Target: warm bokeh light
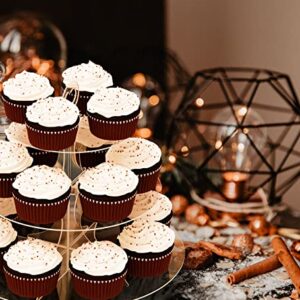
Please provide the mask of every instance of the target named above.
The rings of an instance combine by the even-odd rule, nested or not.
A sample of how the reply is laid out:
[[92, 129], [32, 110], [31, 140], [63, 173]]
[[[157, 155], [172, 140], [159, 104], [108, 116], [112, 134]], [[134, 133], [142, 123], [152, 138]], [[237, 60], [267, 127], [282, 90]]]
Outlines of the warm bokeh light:
[[220, 149], [222, 146], [222, 141], [218, 140], [217, 140], [215, 144], [215, 148], [218, 149]]
[[149, 103], [151, 106], [155, 106], [159, 104], [160, 100], [161, 99], [157, 96], [159, 95], [153, 95], [149, 97]]
[[242, 107], [238, 110], [238, 114], [240, 117], [244, 117], [247, 113], [248, 110], [247, 107], [244, 106]]
[[181, 147], [181, 152], [182, 156], [187, 157], [189, 154], [189, 148], [185, 145]]
[[243, 131], [244, 134], [248, 134], [249, 133], [249, 129], [248, 128], [244, 128]]
[[151, 137], [152, 135], [152, 130], [148, 128], [144, 127], [146, 128], [140, 128], [136, 129], [135, 134], [133, 134], [137, 137], [139, 137], [147, 139]]
[[144, 74], [142, 73], [137, 73], [133, 76], [132, 80], [134, 85], [135, 85], [142, 88], [145, 86], [146, 82], [146, 78]]
[[168, 159], [171, 164], [175, 164], [177, 159], [176, 160], [176, 156], [174, 154], [170, 154], [168, 158]]
[[195, 101], [195, 105], [200, 108], [204, 105], [204, 100], [201, 98], [197, 98]]

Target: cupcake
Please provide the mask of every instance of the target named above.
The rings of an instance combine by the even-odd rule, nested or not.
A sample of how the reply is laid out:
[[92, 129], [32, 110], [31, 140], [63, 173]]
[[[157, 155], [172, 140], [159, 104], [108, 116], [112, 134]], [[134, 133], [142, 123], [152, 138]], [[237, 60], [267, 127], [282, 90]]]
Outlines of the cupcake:
[[26, 114], [26, 124], [29, 141], [35, 147], [45, 150], [62, 150], [74, 144], [78, 130], [79, 118], [79, 111], [76, 105], [62, 97], [50, 97], [46, 99], [37, 101], [35, 103], [28, 107]]
[[128, 259], [124, 249], [109, 241], [96, 241], [83, 244], [78, 248], [72, 251], [71, 255], [70, 264], [71, 276], [74, 289], [79, 296], [87, 299], [96, 300], [102, 300], [111, 299], [120, 294], [124, 287], [125, 283], [125, 278], [127, 271], [127, 265]]
[[127, 217], [130, 213], [133, 206], [138, 184], [138, 177], [131, 171], [125, 167], [108, 163], [102, 163], [96, 167], [88, 169], [79, 177], [78, 186], [79, 194], [83, 212], [83, 216], [90, 220], [98, 222], [119, 221]]
[[141, 194], [137, 194], [135, 200], [132, 212], [128, 217], [129, 219], [133, 220], [138, 218], [147, 219], [154, 221], [157, 221], [169, 226], [171, 221], [172, 215], [172, 204], [168, 197], [155, 191], [151, 191]]
[[96, 136], [102, 139], [113, 140], [118, 140], [127, 138], [133, 135], [136, 129], [140, 111], [140, 100], [136, 94], [127, 90], [120, 88], [109, 88], [105, 89], [97, 90], [93, 96], [90, 99], [87, 105], [87, 114], [91, 132]]
[[71, 191], [71, 179], [65, 174], [63, 170], [42, 165], [43, 166], [35, 166], [28, 169], [18, 175], [13, 183], [13, 195], [18, 216], [22, 220], [32, 224], [50, 224], [64, 217], [67, 209]]
[[139, 176], [139, 182], [138, 193], [144, 193], [155, 189], [159, 175], [161, 164], [161, 151], [159, 147], [154, 143], [145, 139], [139, 138], [129, 138], [119, 142], [111, 146], [106, 155], [106, 161], [112, 163], [122, 165], [130, 169]]
[[111, 145], [117, 142], [117, 141], [104, 140], [97, 137], [93, 135], [90, 131], [87, 117], [83, 116], [80, 120], [79, 127], [76, 139], [76, 161], [78, 165], [82, 168], [94, 167], [103, 162], [105, 162], [105, 155], [107, 151]]
[[18, 143], [14, 143], [6, 141], [0, 141], [0, 198], [12, 197], [12, 182], [16, 179], [17, 174], [21, 172], [32, 165], [33, 160], [24, 146]]
[[25, 115], [27, 107], [39, 99], [43, 99], [48, 97], [54, 94], [54, 90], [49, 81], [46, 77], [31, 72], [23, 71], [22, 73], [18, 74], [13, 78], [8, 79], [7, 81], [3, 83], [3, 88], [2, 97], [4, 105], [5, 112], [8, 118], [12, 121], [20, 123], [25, 123]]
[[35, 148], [29, 147], [30, 144], [27, 133], [26, 126], [25, 124], [15, 123], [17, 122], [12, 122], [6, 130], [5, 128], [5, 134], [8, 141], [13, 142], [21, 143], [22, 145], [26, 147], [30, 155], [33, 159], [33, 165], [40, 165], [44, 164], [52, 167], [56, 164], [58, 157], [58, 153], [54, 152], [43, 151]]
[[113, 85], [113, 81], [112, 76], [100, 66], [90, 61], [87, 64], [83, 63], [79, 65], [73, 66], [65, 70], [62, 74], [63, 79], [63, 83], [65, 87], [71, 89], [71, 92], [67, 96], [67, 100], [73, 101], [75, 96], [75, 92], [74, 87], [78, 90], [78, 100], [77, 104], [82, 114], [86, 113], [87, 102], [97, 89], [109, 87]]
[[56, 287], [59, 275], [62, 258], [61, 254], [59, 253], [54, 245], [48, 242], [37, 239], [28, 238], [28, 239], [21, 241], [10, 247], [8, 251], [4, 256], [4, 271], [8, 289], [14, 294], [21, 297], [32, 298], [36, 298], [49, 295]]
[[11, 223], [7, 220], [1, 217], [0, 218], [0, 274], [3, 270], [3, 255], [8, 251], [9, 247], [13, 245], [17, 240], [17, 233], [14, 229]]
[[175, 240], [175, 234], [169, 227], [161, 223], [145, 219], [138, 219], [130, 225], [125, 227], [118, 237], [119, 242], [121, 246], [126, 252], [128, 256], [128, 274], [137, 277], [150, 277], [159, 276], [168, 270], [171, 255]]

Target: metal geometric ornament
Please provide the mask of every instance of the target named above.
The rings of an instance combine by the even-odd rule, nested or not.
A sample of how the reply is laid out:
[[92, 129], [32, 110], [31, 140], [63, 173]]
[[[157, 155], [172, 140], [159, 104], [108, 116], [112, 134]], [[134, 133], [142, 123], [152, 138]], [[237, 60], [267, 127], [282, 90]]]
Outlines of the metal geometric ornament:
[[215, 68], [197, 72], [189, 82], [173, 118], [167, 141], [169, 161], [174, 164], [176, 169], [200, 195], [204, 195], [208, 190], [218, 194], [219, 198], [232, 202], [236, 201], [245, 202], [256, 193], [259, 189], [263, 189], [270, 205], [278, 203], [300, 176], [300, 106], [298, 98], [288, 75], [270, 70], [249, 68]]

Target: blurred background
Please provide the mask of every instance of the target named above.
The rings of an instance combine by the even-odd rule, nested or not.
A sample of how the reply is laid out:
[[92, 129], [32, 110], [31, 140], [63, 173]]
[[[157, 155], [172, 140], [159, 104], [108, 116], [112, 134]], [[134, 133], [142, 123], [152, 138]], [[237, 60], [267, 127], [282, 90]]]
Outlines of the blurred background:
[[[140, 137], [154, 137], [164, 143], [168, 122], [180, 101], [187, 84], [191, 77], [196, 71], [208, 68], [222, 66], [245, 66], [276, 70], [290, 75], [296, 91], [300, 91], [300, 47], [299, 18], [300, 2], [296, 0], [285, 1], [281, 0], [250, 1], [244, 0], [154, 0], [150, 1], [130, 0], [113, 0], [107, 1], [85, 0], [84, 3], [68, 0], [63, 0], [59, 2], [31, 0], [12, 0], [1, 3], [0, 20], [0, 57], [7, 67], [7, 78], [25, 68], [48, 76], [59, 92], [61, 71], [66, 67], [90, 60], [101, 65], [113, 75], [115, 84], [139, 91], [142, 98], [142, 108], [145, 116], [140, 121]], [[297, 192], [300, 186], [296, 184], [289, 191], [284, 200], [297, 208]], [[268, 93], [264, 95], [266, 103], [271, 103], [275, 100]], [[293, 140], [286, 140], [288, 145]]]

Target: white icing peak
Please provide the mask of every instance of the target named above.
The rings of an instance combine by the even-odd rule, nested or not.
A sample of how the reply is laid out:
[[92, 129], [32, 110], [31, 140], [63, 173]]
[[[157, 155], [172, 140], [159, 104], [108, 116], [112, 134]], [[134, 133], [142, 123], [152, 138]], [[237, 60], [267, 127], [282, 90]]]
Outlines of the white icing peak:
[[146, 218], [153, 221], [160, 221], [170, 215], [172, 210], [172, 204], [168, 197], [155, 191], [151, 191], [137, 195], [136, 196], [132, 212], [127, 218], [134, 219], [139, 217], [142, 218]]
[[11, 223], [7, 220], [3, 218], [0, 218], [0, 251], [2, 247], [3, 248], [4, 248], [11, 244], [14, 240], [15, 241], [17, 237], [17, 233], [14, 229]]
[[14, 173], [18, 173], [31, 166], [33, 161], [32, 157], [29, 154], [26, 148], [22, 145], [23, 144], [4, 141], [0, 141], [0, 173], [5, 174]]
[[26, 197], [37, 199], [50, 200], [56, 199], [64, 194], [69, 190], [71, 186], [71, 182], [70, 178], [66, 175], [64, 171], [58, 168], [51, 167], [44, 165], [39, 166], [35, 166], [27, 169], [21, 173], [17, 175], [16, 179], [13, 183], [13, 187], [18, 190], [20, 194]]
[[88, 120], [87, 116], [82, 116], [80, 120], [79, 127], [76, 139], [76, 143], [77, 142], [87, 147], [92, 148], [97, 148], [106, 145], [108, 146], [113, 144], [117, 142], [117, 141], [104, 140], [97, 137], [93, 135], [90, 131]]
[[75, 104], [68, 100], [62, 97], [49, 97], [49, 98], [37, 101], [31, 105], [27, 108], [26, 117], [30, 122], [37, 123], [42, 126], [47, 127], [61, 127], [75, 124], [79, 117], [79, 109]]
[[138, 182], [138, 177], [129, 169], [125, 167], [108, 163], [102, 163], [95, 167], [84, 171], [82, 175], [81, 174], [78, 181], [80, 189], [95, 195], [104, 195], [114, 197], [125, 195], [132, 192], [137, 188]]
[[74, 269], [84, 272], [89, 275], [96, 276], [107, 276], [123, 272], [126, 266], [128, 259], [126, 254], [124, 250], [120, 247], [113, 243], [109, 241], [97, 241], [93, 242], [85, 243], [78, 248], [72, 251], [70, 261]]
[[15, 76], [15, 78], [11, 78], [7, 80], [7, 81], [3, 83], [3, 93], [8, 97], [13, 100], [20, 101], [32, 101], [49, 97], [54, 91], [53, 87], [50, 84], [49, 80], [44, 76], [31, 72], [23, 71]]
[[134, 169], [138, 169], [149, 168], [153, 166], [159, 162], [161, 158], [161, 151], [159, 147], [154, 143], [145, 139], [139, 138], [129, 138], [112, 145], [106, 154], [106, 161], [109, 162], [122, 165], [134, 170]]
[[121, 247], [128, 250], [139, 253], [157, 253], [165, 251], [173, 245], [175, 240], [175, 235], [173, 231], [167, 226], [161, 223], [153, 221], [146, 219], [138, 219], [130, 225], [125, 227], [118, 237]]
[[8, 252], [4, 255], [4, 259], [6, 262], [9, 268], [23, 274], [37, 275], [45, 273], [52, 270], [58, 266], [62, 261], [62, 257], [54, 245], [48, 242], [42, 240], [29, 238], [19, 242], [9, 248]]
[[107, 118], [113, 117], [124, 116], [129, 115], [139, 110], [140, 101], [137, 95], [130, 91], [118, 87], [114, 88], [103, 89], [97, 90], [93, 96], [90, 99], [87, 104], [87, 108], [88, 112], [92, 113], [96, 113]]
[[29, 146], [30, 144], [28, 137], [27, 131], [26, 129], [26, 125], [24, 124], [13, 122], [11, 123], [10, 123], [9, 127], [5, 129], [5, 134], [7, 138], [10, 142], [19, 143], [20, 143], [25, 146]]
[[89, 63], [84, 63], [68, 68], [62, 73], [63, 81], [66, 87], [73, 88], [78, 88], [80, 91], [95, 92], [96, 89], [109, 87], [113, 85], [112, 76], [107, 72], [99, 65], [96, 64], [91, 61], [87, 62]]

